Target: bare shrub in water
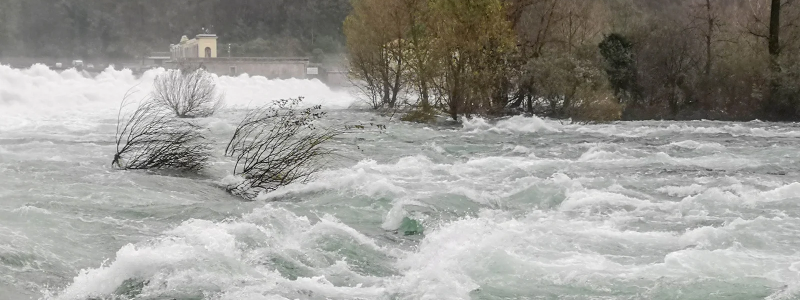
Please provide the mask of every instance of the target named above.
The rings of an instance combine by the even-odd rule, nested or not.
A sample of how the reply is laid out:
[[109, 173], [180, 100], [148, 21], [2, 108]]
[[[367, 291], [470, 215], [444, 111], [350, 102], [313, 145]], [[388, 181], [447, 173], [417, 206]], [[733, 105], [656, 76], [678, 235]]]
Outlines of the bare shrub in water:
[[273, 106], [262, 107], [249, 111], [237, 127], [225, 150], [226, 156], [235, 158], [234, 175], [243, 177], [243, 181], [227, 187], [232, 193], [251, 199], [261, 192], [268, 192], [294, 182], [305, 181], [322, 167], [321, 159], [333, 151], [324, 147], [324, 144], [340, 134], [339, 130], [319, 127], [314, 123], [325, 115], [320, 106], [303, 109], [296, 109], [302, 98], [276, 101]]
[[136, 110], [129, 114], [123, 116], [123, 110], [126, 105], [131, 94], [127, 94], [122, 104], [118, 115], [115, 139], [116, 151], [111, 167], [128, 170], [139, 169], [162, 169], [186, 171], [198, 171], [204, 168], [210, 156], [210, 147], [208, 142], [201, 133], [201, 128], [188, 122], [177, 119], [170, 112], [163, 109], [160, 104], [148, 99], [138, 104]]
[[154, 90], [151, 95], [154, 101], [159, 105], [172, 111], [178, 118], [189, 118], [208, 117], [212, 115], [221, 108], [223, 101], [222, 96], [218, 95], [217, 87], [212, 74], [200, 68], [186, 68], [181, 70], [168, 70], [164, 73], [157, 76], [154, 82]]

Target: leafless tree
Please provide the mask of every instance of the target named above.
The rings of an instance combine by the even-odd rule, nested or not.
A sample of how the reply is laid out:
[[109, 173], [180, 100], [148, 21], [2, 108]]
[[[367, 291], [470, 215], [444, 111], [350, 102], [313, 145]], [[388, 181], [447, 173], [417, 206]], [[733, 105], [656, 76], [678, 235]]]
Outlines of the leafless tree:
[[234, 174], [245, 179], [241, 182], [228, 188], [233, 193], [251, 199], [263, 191], [271, 191], [294, 182], [305, 181], [322, 167], [321, 159], [332, 152], [323, 145], [341, 133], [337, 130], [319, 127], [315, 122], [325, 115], [320, 106], [300, 110], [296, 108], [303, 98], [279, 100], [271, 106], [267, 106], [252, 110], [245, 115], [244, 119], [240, 122], [226, 148], [225, 155], [236, 159]]
[[157, 104], [174, 112], [177, 117], [182, 118], [188, 118], [207, 117], [212, 115], [222, 106], [223, 102], [222, 96], [218, 94], [217, 87], [212, 74], [209, 73], [202, 69], [198, 68], [196, 69], [170, 70], [156, 77], [152, 94], [152, 98]]
[[206, 139], [202, 136], [201, 128], [188, 122], [177, 119], [158, 104], [149, 99], [140, 102], [135, 110], [129, 114], [123, 114], [124, 107], [128, 106], [131, 93], [127, 93], [119, 111], [115, 138], [116, 150], [112, 163], [113, 167], [126, 170], [139, 169], [165, 169], [185, 171], [198, 171], [204, 168], [210, 156], [210, 147]]

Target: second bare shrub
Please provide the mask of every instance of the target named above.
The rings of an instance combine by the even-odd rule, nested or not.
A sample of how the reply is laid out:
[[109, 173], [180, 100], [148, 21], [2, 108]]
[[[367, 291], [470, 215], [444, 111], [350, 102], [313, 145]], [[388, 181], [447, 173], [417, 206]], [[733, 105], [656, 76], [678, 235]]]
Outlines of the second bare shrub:
[[340, 131], [319, 127], [314, 123], [325, 115], [320, 106], [303, 109], [297, 109], [298, 104], [303, 100], [301, 99], [277, 100], [274, 105], [260, 108], [249, 111], [237, 127], [226, 149], [225, 154], [236, 159], [234, 175], [241, 176], [243, 180], [229, 187], [230, 192], [252, 199], [261, 192], [268, 192], [291, 183], [306, 180], [323, 166], [319, 160], [332, 152], [322, 146], [338, 135]]

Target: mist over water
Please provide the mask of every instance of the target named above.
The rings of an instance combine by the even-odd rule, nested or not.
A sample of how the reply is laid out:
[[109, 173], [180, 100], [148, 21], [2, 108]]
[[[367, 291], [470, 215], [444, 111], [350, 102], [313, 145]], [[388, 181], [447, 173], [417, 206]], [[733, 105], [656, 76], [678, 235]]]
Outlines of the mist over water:
[[[199, 176], [177, 177], [167, 174], [115, 171], [110, 168], [117, 111], [123, 96], [134, 86], [143, 98], [159, 69], [137, 78], [127, 71], [108, 70], [94, 77], [71, 70], [56, 73], [40, 65], [22, 71], [0, 66], [0, 299], [546, 299], [795, 299], [800, 297], [800, 152], [800, 127], [795, 124], [709, 122], [632, 122], [597, 125], [577, 125], [536, 118], [513, 117], [497, 121], [474, 119], [456, 127], [409, 124], [352, 107], [360, 102], [346, 92], [334, 91], [317, 81], [295, 80], [274, 81], [249, 76], [217, 78], [229, 108], [201, 122], [216, 142], [211, 167]], [[245, 107], [266, 104], [272, 99], [301, 96], [329, 110], [330, 124], [372, 122], [388, 125], [386, 132], [346, 134], [333, 142], [338, 154], [312, 182], [292, 185], [261, 197], [260, 201], [246, 202], [225, 193], [221, 186], [233, 166], [221, 153]]]

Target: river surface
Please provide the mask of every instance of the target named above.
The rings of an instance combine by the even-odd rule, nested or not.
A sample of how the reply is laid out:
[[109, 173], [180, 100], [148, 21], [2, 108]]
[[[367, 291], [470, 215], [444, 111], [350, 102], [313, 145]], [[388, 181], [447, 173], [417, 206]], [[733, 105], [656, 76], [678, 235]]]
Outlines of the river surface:
[[[633, 122], [587, 125], [520, 117], [491, 121], [477, 119], [451, 126], [430, 126], [406, 123], [357, 108], [359, 102], [347, 92], [333, 91], [317, 81], [292, 80], [272, 81], [257, 77], [218, 78], [229, 106], [212, 118], [200, 120], [215, 145], [210, 167], [200, 175], [184, 177], [148, 172], [117, 171], [110, 168], [117, 111], [123, 95], [134, 86], [143, 97], [158, 70], [136, 79], [130, 72], [109, 70], [91, 79], [75, 71], [53, 72], [40, 65], [20, 71], [0, 66], [0, 299], [232, 299], [800, 299], [800, 128], [797, 124], [697, 122]], [[328, 110], [327, 124], [379, 123], [388, 126], [383, 132], [367, 131], [342, 135], [330, 145], [337, 152], [311, 182], [288, 186], [249, 202], [227, 194], [221, 187], [231, 173], [232, 162], [222, 156], [225, 144], [246, 107], [265, 104], [271, 99], [305, 96], [307, 105], [320, 104]]]

